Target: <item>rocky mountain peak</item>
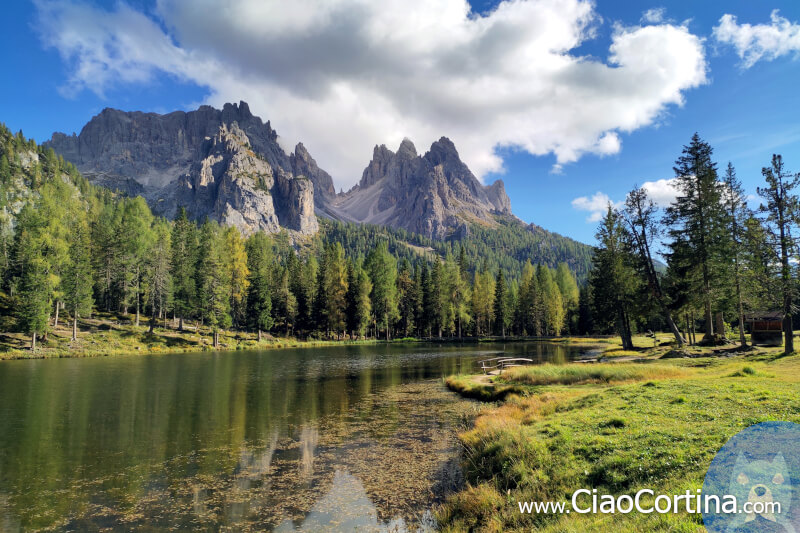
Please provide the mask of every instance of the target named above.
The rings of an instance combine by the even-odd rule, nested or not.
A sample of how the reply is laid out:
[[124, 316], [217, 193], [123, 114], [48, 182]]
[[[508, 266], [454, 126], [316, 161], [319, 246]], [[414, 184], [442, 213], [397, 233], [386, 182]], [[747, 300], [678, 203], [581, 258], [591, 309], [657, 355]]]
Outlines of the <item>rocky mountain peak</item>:
[[417, 157], [417, 152], [416, 148], [411, 140], [407, 138], [404, 138], [399, 147], [396, 155], [401, 155], [405, 157]]
[[364, 170], [359, 184], [347, 193], [335, 199], [332, 211], [341, 218], [362, 222], [393, 225], [432, 237], [443, 238], [463, 230], [470, 223], [496, 224], [495, 215], [511, 215], [510, 203], [501, 181], [485, 188], [460, 159], [454, 143], [445, 136], [432, 144], [428, 152], [421, 157], [410, 140], [405, 138], [395, 154], [384, 145], [375, 146], [372, 159]]
[[[227, 103], [220, 109], [205, 105], [194, 111], [177, 111], [167, 114], [128, 112], [107, 108], [88, 122], [76, 137], [57, 133], [46, 144], [74, 164], [92, 181], [110, 188], [144, 196], [155, 211], [169, 215], [175, 212], [178, 205], [186, 206], [198, 219], [207, 216], [236, 225], [247, 232], [259, 229], [274, 232], [284, 227], [303, 233], [316, 231], [317, 224], [314, 215], [314, 184], [320, 183], [323, 194], [333, 194], [333, 185], [329, 175], [320, 169], [304, 148], [289, 157], [278, 144], [276, 131], [252, 113], [247, 102]], [[296, 174], [308, 178], [294, 180]]]
[[290, 156], [291, 166], [295, 176], [308, 178], [313, 183], [315, 194], [315, 205], [324, 207], [326, 200], [336, 195], [335, 189], [332, 178], [328, 173], [321, 169], [302, 143], [298, 143], [295, 148], [294, 153]]

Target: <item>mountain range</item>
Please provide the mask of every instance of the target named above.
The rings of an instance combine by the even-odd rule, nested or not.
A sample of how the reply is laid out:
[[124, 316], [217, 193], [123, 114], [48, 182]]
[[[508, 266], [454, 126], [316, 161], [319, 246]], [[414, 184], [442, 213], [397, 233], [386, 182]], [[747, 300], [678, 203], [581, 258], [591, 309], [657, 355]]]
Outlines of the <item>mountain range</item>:
[[358, 184], [346, 193], [336, 193], [331, 176], [320, 168], [301, 142], [288, 155], [279, 143], [276, 130], [251, 113], [247, 103], [225, 104], [221, 110], [206, 105], [189, 112], [178, 111], [167, 114], [128, 112], [107, 108], [90, 120], [78, 134], [55, 133], [45, 144], [74, 164], [91, 182], [132, 195], [142, 195], [156, 213], [172, 218], [181, 206], [195, 219], [209, 217], [238, 227], [246, 233], [262, 230], [273, 233], [283, 228], [306, 235], [318, 230], [317, 215], [342, 221], [387, 225], [439, 239], [468, 232], [471, 223], [494, 226], [498, 217], [512, 217], [510, 202], [501, 180], [484, 187], [461, 160], [454, 144], [446, 136], [433, 143], [427, 153], [420, 156], [412, 142], [406, 138], [395, 153], [384, 145], [376, 146]]

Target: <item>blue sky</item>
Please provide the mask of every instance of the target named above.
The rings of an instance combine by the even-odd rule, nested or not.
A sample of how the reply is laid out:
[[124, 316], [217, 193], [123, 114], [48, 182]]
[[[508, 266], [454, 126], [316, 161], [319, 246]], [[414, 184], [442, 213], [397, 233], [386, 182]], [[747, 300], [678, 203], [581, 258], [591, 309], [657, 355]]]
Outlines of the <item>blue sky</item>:
[[[547, 14], [546, 24], [564, 23], [583, 32], [576, 45], [553, 55], [607, 66], [614, 35], [648, 23], [642, 19], [646, 10], [664, 8], [651, 24], [686, 29], [680, 38], [696, 38], [702, 49], [706, 79], [689, 78], [675, 90], [684, 105], [638, 90], [629, 98], [660, 107], [654, 117], [642, 111], [635, 128], [616, 124], [612, 118], [586, 122], [598, 135], [582, 135], [583, 121], [563, 109], [576, 105], [577, 113], [592, 114], [592, 94], [583, 82], [564, 81], [563, 75], [536, 90], [574, 90], [576, 94], [550, 108], [540, 101], [525, 103], [518, 93], [486, 105], [475, 93], [442, 111], [464, 79], [457, 65], [470, 63], [469, 51], [495, 65], [520, 51], [518, 41], [533, 37], [521, 30], [517, 40], [485, 44], [487, 39], [471, 42], [463, 24], [441, 30], [465, 39], [464, 51], [454, 47], [445, 58], [430, 54], [422, 37], [399, 41], [402, 54], [374, 43], [375, 56], [360, 52], [336, 32], [337, 24], [381, 24], [374, 14], [319, 20], [327, 29], [268, 43], [250, 57], [246, 43], [208, 33], [210, 21], [186, 10], [188, 3], [165, 0], [158, 5], [144, 1], [123, 3], [15, 2], [5, 6], [0, 25], [0, 45], [4, 51], [3, 82], [0, 86], [0, 121], [42, 142], [54, 131], [74, 132], [104, 107], [162, 112], [243, 99], [292, 143], [302, 139], [323, 168], [331, 169], [338, 186], [347, 187], [357, 180], [376, 143], [398, 144], [403, 135], [412, 137], [420, 151], [441, 134], [453, 138], [464, 157], [488, 183], [500, 176], [504, 181], [517, 217], [591, 244], [596, 225], [590, 211], [575, 208], [605, 196], [618, 202], [633, 185], [671, 178], [673, 162], [695, 130], [713, 146], [720, 168], [731, 160], [749, 193], [754, 193], [772, 153], [782, 153], [789, 169], [800, 170], [800, 99], [798, 67], [800, 4], [793, 2], [627, 2], [598, 0], [594, 5], [572, 0], [574, 15]], [[414, 64], [435, 63], [439, 71], [455, 71], [439, 77], [424, 72], [432, 87], [395, 82], [385, 83], [367, 78], [410, 78], [403, 57], [416, 55]], [[501, 122], [492, 122], [491, 111], [519, 98], [520, 112]], [[712, 34], [725, 13], [737, 17], [727, 40]], [[511, 62], [490, 72], [489, 87], [506, 90], [496, 79], [516, 70]], [[473, 11], [489, 18], [496, 9], [496, 2], [473, 2]], [[760, 25], [766, 40], [735, 43], [753, 33], [744, 24]], [[97, 50], [88, 49], [104, 39], [120, 42], [125, 50], [104, 54], [113, 44], [106, 43]], [[626, 98], [624, 83], [637, 83], [634, 78], [614, 80], [619, 102]], [[308, 13], [290, 13], [284, 24], [306, 24]], [[312, 57], [329, 42], [347, 52]], [[513, 17], [537, 17], [536, 12], [506, 10], [514, 30]], [[452, 14], [453, 1], [441, 0], [450, 11], [430, 15], [444, 20]], [[612, 131], [611, 144], [591, 143]], [[550, 143], [539, 134], [552, 128], [555, 141]], [[222, 26], [243, 24], [235, 14]], [[786, 21], [769, 19], [774, 8]], [[420, 111], [408, 118], [403, 105]], [[572, 128], [560, 128], [558, 122], [574, 121]], [[245, 58], [231, 68], [229, 57]], [[515, 81], [513, 90], [525, 90], [524, 83]], [[558, 35], [545, 33], [543, 39], [560, 40]], [[493, 143], [513, 145], [491, 151]], [[549, 0], [532, 0], [535, 9]], [[552, 63], [543, 63], [535, 68], [548, 70]], [[160, 47], [147, 48], [162, 36]], [[675, 49], [676, 61], [687, 56]], [[291, 58], [292, 49], [304, 53]], [[443, 46], [432, 40], [431, 49]]]

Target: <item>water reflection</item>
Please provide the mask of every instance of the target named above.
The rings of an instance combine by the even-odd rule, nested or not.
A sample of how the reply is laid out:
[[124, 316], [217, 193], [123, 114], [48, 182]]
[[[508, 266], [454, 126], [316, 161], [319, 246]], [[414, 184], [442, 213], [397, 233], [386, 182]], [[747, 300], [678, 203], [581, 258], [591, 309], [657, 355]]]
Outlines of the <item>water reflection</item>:
[[313, 512], [323, 513], [337, 484], [354, 490], [356, 482], [372, 505], [377, 529], [424, 522], [424, 509], [460, 482], [453, 460], [456, 429], [476, 405], [456, 398], [442, 388], [439, 377], [473, 367], [477, 359], [504, 353], [535, 358], [565, 360], [575, 354], [561, 345], [519, 344], [475, 346], [361, 346], [318, 349], [125, 357], [85, 360], [15, 361], [0, 364], [0, 531], [46, 528], [58, 530], [162, 528], [200, 529], [264, 529], [322, 523]]

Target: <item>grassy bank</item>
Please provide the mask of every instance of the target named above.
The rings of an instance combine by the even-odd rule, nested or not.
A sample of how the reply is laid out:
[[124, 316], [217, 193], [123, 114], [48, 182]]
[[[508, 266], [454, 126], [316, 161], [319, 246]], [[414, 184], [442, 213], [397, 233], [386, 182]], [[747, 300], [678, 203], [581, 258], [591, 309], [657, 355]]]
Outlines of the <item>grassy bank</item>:
[[303, 340], [287, 337], [275, 337], [264, 334], [260, 342], [256, 333], [232, 331], [222, 331], [220, 335], [220, 346], [214, 349], [211, 329], [189, 327], [182, 332], [170, 327], [157, 327], [151, 335], [145, 321], [141, 327], [107, 318], [82, 321], [77, 341], [71, 341], [71, 328], [64, 323], [53, 330], [46, 339], [38, 341], [36, 352], [30, 352], [30, 337], [20, 333], [0, 333], [0, 360], [10, 359], [78, 357], [90, 357], [120, 355], [194, 352], [216, 350], [221, 351], [322, 346], [344, 344], [372, 344], [383, 341], [367, 340], [347, 341], [325, 340]]
[[800, 421], [800, 355], [781, 357], [777, 350], [760, 349], [747, 355], [723, 357], [709, 349], [693, 349], [692, 358], [656, 359], [666, 351], [660, 347], [639, 352], [637, 362], [578, 364], [517, 369], [491, 381], [461, 376], [448, 380], [448, 386], [466, 395], [485, 387], [513, 387], [516, 391], [477, 419], [472, 429], [459, 436], [466, 451], [464, 465], [469, 487], [452, 497], [438, 511], [444, 531], [529, 531], [534, 528], [544, 531], [702, 531], [701, 515], [675, 514], [559, 515], [520, 515], [517, 501], [568, 501], [574, 489], [597, 488], [599, 494], [632, 494], [642, 488], [652, 488], [656, 493], [677, 494], [700, 488], [712, 457], [729, 438], [753, 423], [770, 420]]

